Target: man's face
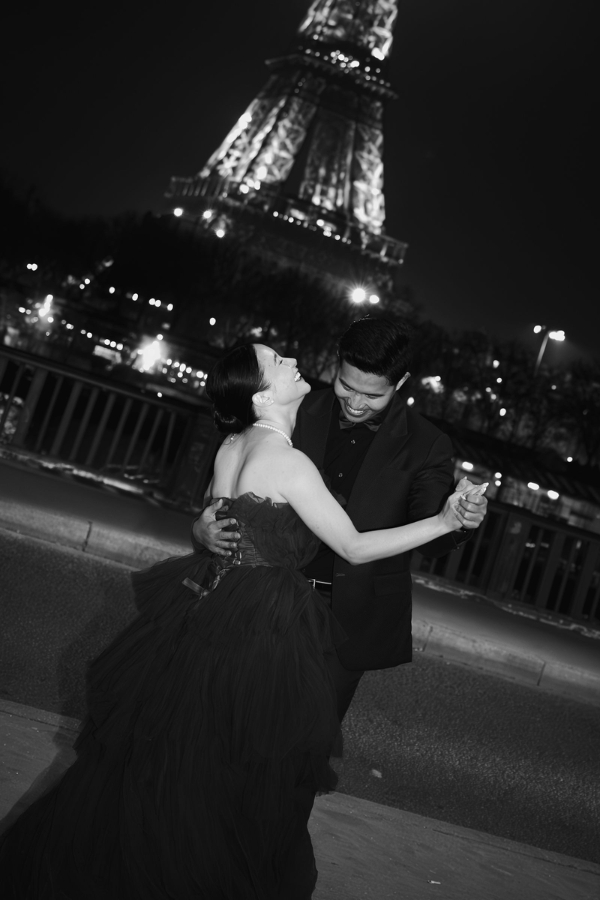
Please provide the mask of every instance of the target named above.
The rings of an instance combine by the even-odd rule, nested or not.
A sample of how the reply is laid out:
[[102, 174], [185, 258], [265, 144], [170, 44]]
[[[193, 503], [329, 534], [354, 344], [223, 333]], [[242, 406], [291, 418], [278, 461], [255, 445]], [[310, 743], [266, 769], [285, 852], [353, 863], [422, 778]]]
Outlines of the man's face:
[[366, 373], [344, 361], [340, 366], [334, 384], [334, 391], [339, 402], [345, 418], [354, 423], [365, 422], [377, 415], [391, 402], [396, 390], [396, 385], [392, 384], [383, 376], [379, 376], [372, 373]]

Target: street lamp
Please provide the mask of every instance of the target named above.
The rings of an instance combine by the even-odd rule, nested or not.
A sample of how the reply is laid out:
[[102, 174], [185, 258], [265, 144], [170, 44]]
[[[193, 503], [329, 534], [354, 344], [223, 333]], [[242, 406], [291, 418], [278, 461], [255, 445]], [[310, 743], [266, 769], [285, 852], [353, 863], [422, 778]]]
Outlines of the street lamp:
[[365, 289], [361, 287], [356, 287], [351, 290], [350, 297], [351, 301], [357, 304], [364, 302], [367, 298], [367, 293]]
[[540, 325], [536, 325], [533, 330], [535, 334], [543, 333], [543, 337], [539, 352], [536, 361], [534, 369], [534, 374], [537, 374], [549, 339], [561, 342], [565, 340], [566, 336], [564, 330], [551, 330], [546, 326]]

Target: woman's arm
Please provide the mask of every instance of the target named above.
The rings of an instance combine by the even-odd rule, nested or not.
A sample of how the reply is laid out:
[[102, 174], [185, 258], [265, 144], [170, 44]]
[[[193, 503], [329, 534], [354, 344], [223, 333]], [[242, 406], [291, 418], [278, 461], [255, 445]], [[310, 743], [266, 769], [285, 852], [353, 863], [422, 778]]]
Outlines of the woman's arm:
[[309, 458], [297, 450], [280, 454], [271, 469], [271, 477], [279, 492], [292, 506], [308, 527], [338, 555], [354, 566], [406, 552], [445, 534], [463, 527], [477, 527], [467, 520], [460, 521], [455, 512], [460, 496], [474, 486], [467, 483], [461, 486], [461, 491], [450, 496], [440, 514], [407, 525], [361, 533], [357, 531], [349, 517], [328, 491], [318, 471]]

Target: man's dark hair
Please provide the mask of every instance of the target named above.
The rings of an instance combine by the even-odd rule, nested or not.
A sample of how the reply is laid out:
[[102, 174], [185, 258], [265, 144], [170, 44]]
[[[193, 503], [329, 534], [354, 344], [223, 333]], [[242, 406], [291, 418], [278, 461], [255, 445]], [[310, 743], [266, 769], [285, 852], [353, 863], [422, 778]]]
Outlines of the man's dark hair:
[[408, 323], [373, 317], [365, 317], [353, 322], [340, 339], [338, 343], [338, 353], [340, 364], [345, 362], [364, 372], [385, 377], [390, 384], [397, 384], [407, 370], [411, 357], [413, 338], [413, 330]]
[[246, 344], [236, 348], [215, 364], [208, 376], [206, 383], [206, 394], [213, 404], [215, 424], [218, 430], [225, 433], [239, 433], [258, 420], [252, 401], [253, 395], [264, 390], [269, 386], [260, 367], [254, 344]]

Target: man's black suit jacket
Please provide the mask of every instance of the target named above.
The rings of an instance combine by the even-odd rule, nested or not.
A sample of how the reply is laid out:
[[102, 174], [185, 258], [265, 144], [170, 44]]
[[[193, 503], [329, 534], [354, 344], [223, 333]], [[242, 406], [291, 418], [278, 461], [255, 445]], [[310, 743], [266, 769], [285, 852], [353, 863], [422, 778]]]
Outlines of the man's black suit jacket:
[[[391, 407], [368, 449], [345, 509], [359, 532], [406, 524], [436, 514], [453, 487], [452, 445], [449, 438], [428, 421], [406, 406], [397, 393]], [[404, 553], [394, 557], [354, 567], [335, 555], [332, 590], [332, 610], [350, 639], [337, 649], [341, 665], [352, 670], [375, 669], [397, 666], [412, 659], [411, 621], [412, 611], [410, 563], [410, 553]], [[293, 436], [294, 446], [307, 454], [319, 469], [323, 468], [327, 437], [333, 408], [337, 401], [332, 389], [326, 389], [307, 395], [300, 408]], [[427, 555], [440, 556], [456, 548], [457, 542], [451, 533], [418, 549]]]

